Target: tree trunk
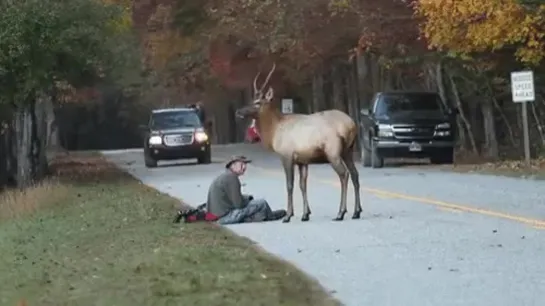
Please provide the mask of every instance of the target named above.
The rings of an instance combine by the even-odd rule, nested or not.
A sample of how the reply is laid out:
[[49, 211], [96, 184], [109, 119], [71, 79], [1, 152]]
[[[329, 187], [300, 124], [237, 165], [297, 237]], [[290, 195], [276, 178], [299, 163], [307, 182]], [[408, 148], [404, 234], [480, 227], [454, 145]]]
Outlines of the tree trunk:
[[370, 102], [374, 93], [373, 88], [371, 70], [370, 56], [367, 52], [358, 57], [357, 64], [357, 86], [359, 91], [360, 105], [361, 108], [370, 108]]
[[543, 126], [539, 118], [536, 108], [535, 103], [530, 103], [531, 105], [531, 109], [534, 119], [536, 123], [536, 127], [540, 137], [541, 143], [541, 147], [544, 148], [545, 148], [545, 136]]
[[496, 134], [496, 128], [494, 115], [493, 110], [493, 106], [490, 100], [486, 99], [481, 104], [481, 109], [483, 117], [483, 122], [485, 142], [486, 147], [485, 152], [486, 157], [496, 160], [499, 156], [498, 142]]
[[446, 92], [444, 84], [443, 71], [443, 66], [441, 62], [436, 63], [435, 71], [435, 75], [436, 87], [442, 100], [442, 101], [445, 105], [446, 106], [450, 106], [449, 103]]
[[486, 79], [486, 85], [491, 99], [493, 103], [494, 107], [498, 112], [500, 114], [501, 118], [504, 123], [508, 133], [511, 144], [514, 147], [518, 146], [517, 145], [514, 134], [513, 130], [506, 115], [503, 111], [498, 102], [498, 101], [494, 95], [494, 91], [490, 83], [490, 79]]
[[49, 163], [47, 155], [47, 147], [50, 135], [50, 123], [52, 116], [54, 121], [53, 104], [50, 95], [43, 94], [38, 97], [34, 112], [35, 120], [37, 141], [39, 142], [38, 151], [36, 152], [38, 160], [37, 169], [37, 175], [39, 179], [45, 177], [48, 173], [48, 167]]
[[17, 167], [16, 178], [17, 187], [24, 188], [29, 187], [33, 182], [36, 171], [36, 165], [38, 162], [35, 152], [34, 146], [38, 143], [35, 131], [35, 121], [33, 117], [34, 107], [35, 102], [33, 100], [18, 108], [14, 116], [15, 124], [15, 135]]
[[464, 112], [462, 103], [459, 94], [457, 87], [452, 75], [448, 74], [449, 79], [451, 87], [455, 102], [455, 104], [459, 111], [459, 115], [457, 119], [457, 126], [461, 134], [465, 127], [471, 145], [471, 149], [474, 154], [477, 155], [478, 151], [475, 139], [473, 135], [471, 125]]
[[[443, 102], [447, 107], [451, 107], [456, 106], [459, 110], [462, 117], [464, 116], [462, 112], [461, 105], [461, 101], [459, 101], [458, 92], [455, 84], [453, 80], [451, 79], [452, 90], [455, 97], [454, 96], [455, 104], [449, 101], [446, 88], [444, 82], [443, 66], [441, 62], [437, 62], [435, 69], [435, 84], [441, 98]], [[457, 129], [458, 141], [461, 146], [463, 150], [467, 149], [467, 143], [465, 130], [463, 124], [463, 120], [458, 117], [456, 121], [457, 125]]]
[[[360, 106], [358, 93], [357, 80], [357, 63], [355, 62], [350, 65], [348, 71], [347, 84], [346, 88], [348, 105], [348, 110], [349, 114], [356, 123], [358, 130], [358, 136], [359, 134], [360, 118], [359, 114]], [[359, 154], [360, 150], [360, 142], [359, 144], [360, 137], [356, 137], [356, 150]]]
[[10, 134], [9, 128], [5, 122], [0, 121], [0, 190], [7, 185], [9, 178], [9, 169], [8, 165], [11, 151], [9, 145], [9, 132]]
[[228, 111], [226, 115], [228, 122], [228, 126], [229, 128], [227, 133], [228, 137], [228, 139], [227, 143], [235, 143], [236, 141], [236, 128], [237, 130], [236, 124], [236, 120], [235, 115], [236, 107], [232, 105], [234, 104], [229, 102], [228, 107]]
[[346, 112], [347, 110], [345, 101], [344, 82], [344, 77], [342, 64], [338, 63], [334, 63], [332, 69], [332, 75], [331, 73], [333, 89], [332, 90], [332, 100], [334, 108]]
[[380, 66], [378, 62], [377, 56], [373, 54], [371, 54], [369, 59], [371, 75], [370, 80], [371, 78], [372, 90], [370, 91], [375, 92], [382, 91], [381, 72]]
[[42, 108], [43, 100], [32, 97], [16, 110], [13, 118], [14, 124], [14, 145], [16, 164], [15, 179], [17, 187], [21, 188], [25, 188], [44, 178], [47, 173], [47, 169], [48, 163], [44, 148], [46, 141], [46, 125], [44, 113]]
[[326, 109], [326, 102], [324, 88], [324, 77], [322, 71], [318, 70], [320, 71], [315, 72], [313, 76], [312, 85], [312, 94], [313, 112], [318, 112]]

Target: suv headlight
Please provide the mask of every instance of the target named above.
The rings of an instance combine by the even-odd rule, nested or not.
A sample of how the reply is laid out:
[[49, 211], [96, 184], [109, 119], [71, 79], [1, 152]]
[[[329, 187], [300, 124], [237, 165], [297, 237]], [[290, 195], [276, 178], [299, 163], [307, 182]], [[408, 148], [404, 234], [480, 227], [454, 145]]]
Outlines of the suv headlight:
[[204, 142], [208, 140], [208, 135], [203, 131], [196, 131], [194, 137], [197, 142]]
[[161, 136], [153, 136], [151, 137], [150, 137], [148, 142], [149, 142], [150, 145], [160, 145], [162, 143], [162, 139]]
[[379, 124], [378, 127], [378, 137], [384, 137], [388, 138], [389, 137], [393, 137], [394, 135], [392, 128], [392, 126], [387, 124]]
[[436, 129], [449, 129], [450, 127], [450, 123], [446, 122], [444, 123], [438, 124], [436, 127]]

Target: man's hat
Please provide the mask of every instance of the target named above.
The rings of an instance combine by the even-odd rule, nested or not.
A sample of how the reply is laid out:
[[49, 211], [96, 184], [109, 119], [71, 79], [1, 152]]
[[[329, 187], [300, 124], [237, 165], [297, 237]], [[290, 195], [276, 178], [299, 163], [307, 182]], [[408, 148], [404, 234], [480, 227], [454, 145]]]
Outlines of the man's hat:
[[251, 160], [242, 155], [237, 155], [239, 156], [232, 156], [227, 162], [225, 166], [227, 168], [229, 168], [230, 167], [232, 163], [239, 161], [245, 163], [251, 163]]

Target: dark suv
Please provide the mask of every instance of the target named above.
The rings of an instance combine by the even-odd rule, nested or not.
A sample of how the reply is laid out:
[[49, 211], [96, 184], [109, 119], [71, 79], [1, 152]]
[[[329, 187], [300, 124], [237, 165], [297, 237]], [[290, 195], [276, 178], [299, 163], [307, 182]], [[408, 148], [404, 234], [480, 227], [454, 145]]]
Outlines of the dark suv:
[[153, 110], [150, 116], [149, 121], [147, 126], [142, 126], [145, 130], [144, 143], [144, 155], [146, 167], [156, 167], [159, 160], [170, 160], [192, 158], [197, 158], [199, 163], [207, 164], [211, 162], [211, 145], [203, 123], [200, 119], [195, 108], [189, 107], [187, 108], [170, 108]]
[[371, 102], [371, 109], [361, 109], [361, 124], [362, 160], [364, 167], [381, 168], [384, 163], [384, 158], [413, 157], [418, 158], [429, 157], [431, 162], [436, 164], [453, 162], [455, 139], [455, 116], [458, 110], [448, 108], [443, 102], [438, 94], [434, 92], [380, 92], [375, 94]]

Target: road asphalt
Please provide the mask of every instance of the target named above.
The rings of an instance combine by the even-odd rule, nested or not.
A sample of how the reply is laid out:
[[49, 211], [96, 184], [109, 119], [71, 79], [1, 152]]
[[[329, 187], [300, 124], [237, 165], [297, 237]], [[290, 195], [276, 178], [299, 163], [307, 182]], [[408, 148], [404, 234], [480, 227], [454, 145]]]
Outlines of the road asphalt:
[[[464, 174], [428, 169], [405, 168], [396, 166], [379, 169], [363, 168], [359, 165], [363, 211], [361, 220], [350, 220], [354, 201], [353, 189], [350, 183], [348, 193], [348, 213], [342, 222], [331, 221], [337, 213], [340, 197], [340, 189], [337, 176], [329, 165], [312, 165], [309, 170], [308, 194], [312, 213], [308, 222], [301, 222], [302, 202], [296, 175], [294, 193], [295, 216], [290, 223], [275, 222], [229, 225], [229, 229], [256, 242], [266, 250], [294, 264], [317, 280], [345, 305], [410, 306], [516, 306], [545, 305], [545, 181], [538, 181], [473, 174]], [[284, 174], [277, 156], [264, 150], [259, 144], [235, 144], [213, 147], [213, 164], [197, 165], [192, 161], [160, 162], [158, 168], [150, 169], [145, 168], [141, 149], [102, 152], [112, 161], [145, 183], [195, 206], [206, 200], [207, 187], [213, 178], [224, 170], [223, 160], [234, 154], [244, 154], [253, 160], [243, 178], [244, 192], [266, 198], [273, 209], [285, 208], [286, 195]]]

